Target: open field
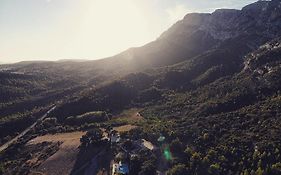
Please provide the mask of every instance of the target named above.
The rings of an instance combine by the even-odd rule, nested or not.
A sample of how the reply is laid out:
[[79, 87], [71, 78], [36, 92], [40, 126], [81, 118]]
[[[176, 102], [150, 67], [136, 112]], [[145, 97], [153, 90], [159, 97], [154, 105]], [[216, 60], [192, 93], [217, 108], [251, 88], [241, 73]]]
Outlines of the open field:
[[125, 123], [134, 125], [139, 122], [143, 120], [143, 118], [140, 114], [140, 110], [141, 111], [143, 110], [139, 108], [130, 108], [132, 109], [127, 109], [122, 111], [121, 113], [114, 115], [114, 116], [112, 120], [113, 121]]
[[119, 132], [124, 132], [129, 131], [135, 128], [137, 128], [137, 126], [133, 125], [129, 125], [131, 124], [127, 125], [124, 125], [112, 128], [115, 130]]
[[135, 108], [131, 108], [133, 109], [124, 110], [120, 115], [119, 113], [118, 118], [127, 119], [129, 119], [133, 121], [138, 121], [143, 119], [143, 117], [138, 113], [143, 109]]
[[85, 132], [73, 132], [71, 133], [67, 133], [51, 135], [47, 135], [38, 137], [28, 142], [27, 144], [36, 144], [44, 142], [62, 142], [59, 149], [55, 154], [50, 157], [45, 161], [37, 168], [33, 171], [40, 173], [39, 172], [43, 174], [58, 175], [70, 174], [71, 171], [76, 161], [79, 150], [78, 148], [80, 144], [80, 139], [84, 133]]

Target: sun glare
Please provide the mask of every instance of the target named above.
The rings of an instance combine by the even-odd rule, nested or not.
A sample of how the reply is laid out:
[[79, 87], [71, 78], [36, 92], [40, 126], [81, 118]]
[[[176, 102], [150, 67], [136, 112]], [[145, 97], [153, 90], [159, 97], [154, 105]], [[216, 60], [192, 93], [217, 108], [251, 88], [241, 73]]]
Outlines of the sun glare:
[[189, 12], [211, 12], [215, 7], [220, 6], [226, 7], [228, 3], [221, 2], [216, 5], [215, 3], [205, 3], [205, 0], [196, 1], [192, 1], [150, 0], [24, 0], [0, 0], [0, 31], [1, 35], [0, 46], [1, 59], [5, 62], [14, 62], [26, 60], [49, 60], [72, 59], [99, 59], [112, 56], [124, 51], [129, 48], [141, 46], [155, 40], [165, 31]]
[[78, 30], [77, 36], [76, 38], [77, 42], [81, 43], [81, 47], [88, 47], [83, 49], [90, 49], [94, 52], [97, 57], [102, 57], [106, 55], [112, 55], [122, 51], [126, 49], [131, 46], [139, 46], [145, 44], [149, 40], [148, 36], [149, 36], [147, 25], [142, 13], [138, 8], [132, 1], [128, 0], [117, 1], [107, 0], [95, 0], [90, 3], [88, 8], [82, 14], [81, 20], [81, 24], [77, 26]]

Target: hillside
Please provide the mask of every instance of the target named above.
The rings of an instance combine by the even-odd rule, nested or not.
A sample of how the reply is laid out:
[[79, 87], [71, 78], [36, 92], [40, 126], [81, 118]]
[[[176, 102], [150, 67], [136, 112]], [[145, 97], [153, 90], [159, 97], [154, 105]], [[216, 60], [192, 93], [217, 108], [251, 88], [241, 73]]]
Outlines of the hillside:
[[[243, 175], [252, 174], [281, 174], [280, 140], [281, 124], [281, 0], [272, 0], [270, 1], [259, 1], [249, 5], [240, 10], [228, 9], [219, 9], [212, 13], [201, 14], [197, 13], [188, 14], [165, 32], [156, 40], [142, 47], [130, 49], [113, 57], [94, 61], [76, 61], [66, 60], [55, 62], [23, 62], [15, 64], [0, 66], [0, 141], [3, 143], [34, 121], [52, 105], [56, 104], [56, 109], [49, 114], [47, 119], [43, 121], [31, 131], [30, 138], [45, 134], [102, 128], [122, 126], [135, 126], [121, 136], [127, 139], [145, 139], [160, 147], [158, 140], [159, 136], [166, 137], [165, 144], [171, 152], [172, 159], [165, 163], [165, 167], [161, 167], [161, 158], [154, 154], [151, 159], [158, 163], [153, 166], [172, 174], [239, 174]], [[22, 162], [8, 156], [14, 154], [20, 157], [19, 149], [12, 149], [3, 154], [3, 158], [0, 162], [12, 173], [29, 170], [21, 168], [15, 170], [11, 167], [19, 166]], [[123, 111], [133, 109], [141, 109], [137, 113], [141, 119], [135, 121], [118, 117]], [[142, 159], [139, 166], [144, 168], [148, 160]], [[57, 149], [58, 145], [52, 145]]]
[[156, 40], [141, 47], [129, 49], [115, 56], [95, 61], [83, 61], [80, 63], [73, 61], [51, 62], [43, 64], [36, 62], [30, 62], [30, 64], [21, 64], [11, 66], [22, 70], [29, 71], [31, 66], [36, 71], [48, 71], [47, 68], [54, 69], [64, 68], [60, 72], [66, 71], [71, 72], [76, 72], [80, 75], [88, 76], [90, 74], [96, 76], [101, 74], [122, 73], [122, 75], [132, 72], [142, 71], [150, 68], [159, 67], [170, 65], [185, 61], [213, 50], [226, 50], [234, 52], [228, 54], [235, 54], [234, 56], [241, 58], [247, 53], [256, 49], [261, 45], [275, 38], [280, 35], [281, 23], [280, 17], [281, 13], [280, 0], [273, 0], [271, 1], [259, 1], [249, 5], [240, 10], [219, 9], [212, 13], [207, 13], [203, 14], [197, 13], [188, 14], [165, 32]]

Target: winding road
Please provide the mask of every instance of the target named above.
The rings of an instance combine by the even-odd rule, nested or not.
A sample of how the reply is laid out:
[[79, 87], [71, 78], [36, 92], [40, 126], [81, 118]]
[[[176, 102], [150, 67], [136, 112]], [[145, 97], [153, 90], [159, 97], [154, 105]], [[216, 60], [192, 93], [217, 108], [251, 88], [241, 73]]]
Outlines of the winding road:
[[53, 111], [56, 107], [55, 105], [54, 107], [53, 107], [49, 110], [41, 117], [34, 123], [29, 127], [22, 132], [14, 138], [1, 146], [0, 148], [0, 152], [4, 151], [6, 149], [14, 143], [19, 139], [25, 135], [27, 133], [38, 124], [38, 122], [43, 120], [47, 117], [49, 113]]

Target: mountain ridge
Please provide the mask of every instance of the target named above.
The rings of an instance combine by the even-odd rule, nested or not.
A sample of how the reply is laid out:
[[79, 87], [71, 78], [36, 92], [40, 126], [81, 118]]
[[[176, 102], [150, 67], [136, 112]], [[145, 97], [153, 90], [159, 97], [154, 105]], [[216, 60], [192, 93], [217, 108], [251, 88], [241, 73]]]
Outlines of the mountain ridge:
[[[41, 122], [31, 131], [30, 138], [24, 139], [1, 155], [0, 162], [11, 174], [24, 173], [33, 166], [26, 162], [27, 153], [29, 158], [35, 155], [25, 150], [27, 141], [36, 136], [51, 133], [55, 133], [102, 128], [106, 129], [118, 126], [134, 126], [135, 128], [119, 135], [126, 140], [140, 140], [144, 139], [160, 147], [159, 136], [165, 138], [165, 150], [171, 154], [171, 160], [162, 160], [162, 154], [146, 152], [139, 153], [134, 174], [155, 174], [159, 164], [165, 163], [163, 170], [169, 175], [183, 174], [214, 175], [255, 175], [281, 175], [281, 143], [280, 139], [281, 127], [281, 8], [280, 0], [271, 1], [258, 1], [239, 10], [220, 9], [208, 14], [200, 14], [196, 13], [188, 14], [164, 33], [156, 40], [142, 47], [129, 49], [113, 57], [95, 61], [78, 62], [51, 62], [9, 65], [1, 66], [0, 79], [0, 97], [2, 101], [0, 105], [0, 143], [5, 143], [8, 138], [15, 135], [29, 125], [43, 111], [55, 105], [55, 110], [49, 113], [47, 119]], [[138, 120], [122, 116], [128, 110], [137, 109]], [[98, 113], [106, 116], [106, 121], [96, 116], [90, 116]], [[156, 171], [142, 173], [148, 169]]]
[[272, 1], [259, 1], [245, 7], [240, 10], [230, 9], [219, 9], [211, 13], [194, 13], [188, 14], [181, 20], [176, 23], [169, 29], [159, 36], [159, 38], [141, 47], [131, 48], [123, 52], [112, 57], [105, 58], [98, 60], [88, 61], [90, 67], [94, 70], [98, 70], [102, 68], [105, 71], [120, 71], [120, 69], [126, 69], [131, 72], [136, 71], [140, 71], [148, 68], [165, 66], [178, 63], [182, 61], [186, 60], [213, 49], [216, 49], [223, 46], [225, 42], [237, 42], [234, 40], [244, 40], [243, 43], [249, 52], [257, 48], [266, 42], [280, 35], [281, 27], [281, 17], [281, 2], [277, 0]]

